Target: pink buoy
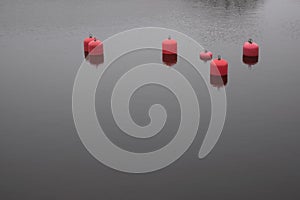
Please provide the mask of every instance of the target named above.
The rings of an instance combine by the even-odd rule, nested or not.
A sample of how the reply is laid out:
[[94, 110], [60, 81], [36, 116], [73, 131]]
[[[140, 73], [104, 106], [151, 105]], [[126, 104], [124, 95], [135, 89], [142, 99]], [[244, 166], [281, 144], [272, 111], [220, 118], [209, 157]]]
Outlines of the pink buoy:
[[173, 39], [171, 39], [170, 35], [167, 40], [166, 38], [162, 43], [162, 53], [165, 54], [177, 54], [177, 41]]
[[204, 52], [200, 52], [200, 59], [204, 61], [206, 61], [211, 60], [213, 56], [212, 52], [205, 50]]
[[103, 55], [103, 44], [99, 39], [98, 41], [95, 37], [93, 41], [89, 42], [88, 47], [88, 51], [89, 55]]
[[92, 34], [90, 34], [89, 37], [85, 38], [84, 41], [84, 52], [85, 58], [88, 54], [88, 46], [89, 42], [93, 41], [94, 39], [92, 36]]
[[259, 48], [258, 44], [254, 43], [252, 39], [249, 39], [247, 43], [246, 41], [243, 46], [243, 56], [254, 57], [258, 57], [259, 55]]
[[210, 75], [219, 76], [224, 76], [228, 74], [228, 63], [225, 59], [221, 59], [221, 58], [220, 54], [217, 59], [212, 60], [210, 64]]

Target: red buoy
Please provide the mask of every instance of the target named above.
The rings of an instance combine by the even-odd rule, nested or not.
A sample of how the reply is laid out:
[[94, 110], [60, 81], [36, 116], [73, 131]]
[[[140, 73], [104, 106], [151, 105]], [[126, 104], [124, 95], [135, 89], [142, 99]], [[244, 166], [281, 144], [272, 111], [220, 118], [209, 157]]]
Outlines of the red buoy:
[[99, 39], [98, 41], [95, 37], [93, 41], [92, 39], [92, 41], [88, 43], [88, 49], [89, 55], [102, 55], [103, 53], [103, 44]]
[[218, 58], [211, 61], [210, 66], [210, 75], [219, 76], [224, 76], [228, 74], [228, 63], [225, 59], [221, 59], [221, 56], [218, 56]]
[[258, 44], [254, 43], [252, 39], [249, 39], [247, 43], [246, 41], [243, 46], [243, 54], [244, 56], [253, 57], [258, 57], [259, 55], [259, 48]]
[[93, 41], [94, 39], [92, 36], [92, 34], [90, 34], [89, 37], [85, 38], [84, 41], [84, 52], [85, 58], [88, 54], [88, 46], [89, 42]]
[[177, 54], [177, 41], [173, 39], [171, 39], [170, 35], [169, 38], [163, 41], [162, 44], [162, 48], [163, 54]]
[[213, 56], [212, 52], [205, 50], [204, 52], [200, 52], [200, 59], [204, 61], [206, 61], [211, 60]]

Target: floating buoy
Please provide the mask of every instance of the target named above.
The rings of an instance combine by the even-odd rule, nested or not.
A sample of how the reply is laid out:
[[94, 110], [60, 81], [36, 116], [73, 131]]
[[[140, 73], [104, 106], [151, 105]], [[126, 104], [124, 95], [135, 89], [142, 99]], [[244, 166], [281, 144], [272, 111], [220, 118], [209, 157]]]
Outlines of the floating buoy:
[[219, 88], [227, 85], [228, 79], [228, 75], [221, 76], [211, 75], [210, 76], [210, 84], [214, 87], [215, 87]]
[[94, 40], [93, 39], [90, 43], [89, 41], [88, 48], [89, 55], [102, 55], [103, 53], [103, 44], [99, 39], [98, 41], [95, 37]]
[[164, 40], [162, 43], [162, 50], [163, 54], [177, 54], [177, 41], [173, 39], [172, 40], [170, 36], [169, 35], [168, 39]]
[[88, 54], [88, 46], [89, 42], [93, 41], [94, 39], [92, 36], [92, 34], [90, 34], [89, 37], [85, 38], [84, 41], [84, 56], [86, 57]]
[[104, 58], [103, 43], [95, 38], [93, 38], [93, 40], [88, 43], [88, 54], [89, 52], [87, 59], [92, 65], [96, 65], [97, 66], [102, 63], [104, 62]]
[[252, 39], [249, 39], [247, 43], [246, 41], [243, 46], [243, 56], [254, 57], [258, 57], [259, 55], [259, 48], [258, 44], [254, 43]]
[[213, 56], [212, 52], [206, 50], [202, 52], [200, 52], [200, 59], [204, 61], [206, 61], [211, 60]]
[[177, 62], [177, 54], [162, 54], [162, 59], [163, 63], [167, 65], [168, 66], [172, 66], [176, 64]]
[[220, 54], [217, 59], [212, 60], [210, 64], [210, 75], [219, 76], [224, 76], [228, 74], [228, 63], [225, 59], [221, 59], [221, 58]]

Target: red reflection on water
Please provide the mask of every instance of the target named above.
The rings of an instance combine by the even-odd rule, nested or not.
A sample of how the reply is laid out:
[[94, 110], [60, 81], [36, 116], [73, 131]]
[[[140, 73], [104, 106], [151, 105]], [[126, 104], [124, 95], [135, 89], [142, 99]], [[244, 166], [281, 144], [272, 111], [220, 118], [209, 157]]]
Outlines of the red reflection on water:
[[162, 59], [163, 63], [170, 67], [171, 66], [175, 65], [177, 62], [177, 54], [162, 54]]
[[246, 64], [250, 67], [258, 63], [258, 61], [259, 57], [257, 56], [258, 57], [254, 57], [244, 56], [244, 54], [242, 59], [244, 64]]
[[221, 87], [226, 86], [228, 82], [228, 75], [220, 76], [214, 75], [210, 75], [210, 84], [214, 87], [220, 88]]
[[90, 64], [97, 66], [103, 63], [104, 63], [104, 54], [100, 55], [88, 55], [86, 56], [86, 60], [89, 61]]

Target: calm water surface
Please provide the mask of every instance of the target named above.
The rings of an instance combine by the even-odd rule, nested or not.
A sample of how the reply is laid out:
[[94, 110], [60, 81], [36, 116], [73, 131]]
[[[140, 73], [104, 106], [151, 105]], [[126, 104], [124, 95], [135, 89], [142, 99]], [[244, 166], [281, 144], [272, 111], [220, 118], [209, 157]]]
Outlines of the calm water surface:
[[[299, 199], [300, 163], [299, 107], [300, 95], [298, 87], [300, 83], [299, 47], [300, 43], [300, 1], [294, 0], [173, 0], [88, 1], [20, 1], [1, 0], [0, 5], [0, 93], [1, 97], [0, 112], [0, 199], [124, 199], [128, 200], [175, 199]], [[92, 32], [103, 40], [116, 33], [129, 29], [143, 26], [156, 26], [175, 29], [188, 35], [216, 54], [220, 54], [230, 62], [229, 74], [226, 88], [228, 104], [227, 118], [221, 138], [210, 155], [201, 161], [196, 158], [209, 118], [209, 99], [206, 86], [200, 77], [193, 77], [192, 81], [200, 101], [201, 113], [200, 134], [185, 155], [172, 165], [155, 173], [139, 175], [133, 175], [117, 172], [101, 164], [90, 155], [79, 140], [73, 121], [71, 104], [73, 83], [78, 69], [83, 60], [82, 39]], [[173, 116], [166, 124], [165, 133], [176, 130], [178, 122], [178, 103], [166, 89], [146, 86], [136, 93], [130, 105], [133, 119], [141, 125], [148, 123], [145, 113], [150, 105], [160, 101]], [[130, 148], [135, 144], [142, 151], [160, 147], [172, 138], [172, 134], [153, 141], [152, 147], [149, 143], [128, 142], [117, 129], [111, 128], [111, 140], [121, 146]], [[259, 63], [250, 68], [242, 63], [241, 46], [250, 36], [261, 46]], [[97, 90], [97, 112], [107, 112], [101, 102], [106, 88]], [[188, 64], [182, 60], [174, 67], [183, 73], [193, 74]], [[161, 62], [156, 51], [142, 51], [139, 56], [142, 60], [150, 57]], [[136, 59], [130, 53], [123, 63]], [[122, 63], [113, 64], [118, 68]], [[148, 97], [151, 92], [153, 98]], [[164, 99], [161, 94], [167, 95]]]

